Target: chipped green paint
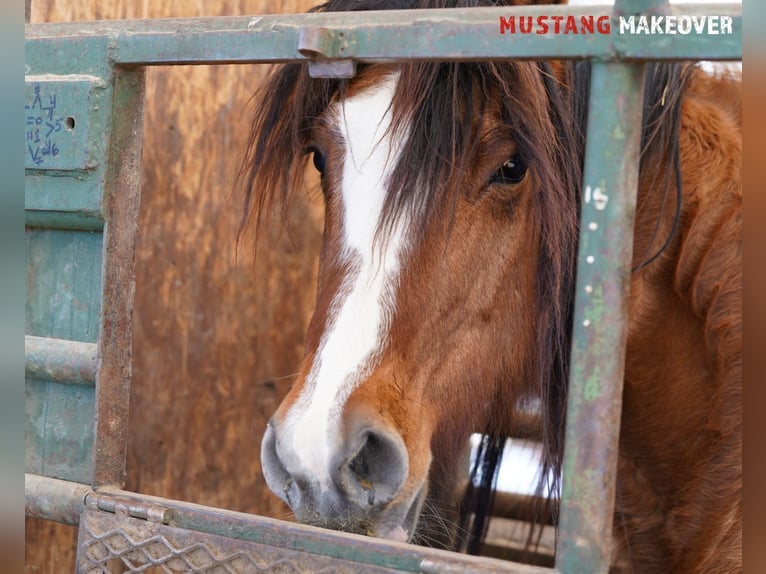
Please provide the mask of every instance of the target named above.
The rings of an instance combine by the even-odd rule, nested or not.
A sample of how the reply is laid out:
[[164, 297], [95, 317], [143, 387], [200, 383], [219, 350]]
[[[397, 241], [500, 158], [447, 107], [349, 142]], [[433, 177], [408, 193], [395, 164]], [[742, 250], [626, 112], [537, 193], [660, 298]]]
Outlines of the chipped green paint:
[[39, 337], [27, 335], [25, 339], [26, 371], [26, 378], [90, 386], [94, 385], [98, 368], [97, 361], [97, 345], [93, 343], [76, 342], [71, 340]]
[[591, 322], [596, 324], [608, 319], [608, 312], [603, 290], [603, 285], [594, 285], [590, 299], [589, 314]]
[[604, 63], [593, 63], [581, 219], [581, 238], [578, 262], [570, 385], [568, 402], [564, 468], [569, 477], [564, 480], [561, 504], [560, 534], [557, 550], [556, 568], [562, 572], [606, 573], [609, 567], [615, 475], [624, 359], [629, 266], [632, 249], [633, 216], [635, 211], [643, 85], [643, 66], [639, 64]]
[[585, 382], [583, 396], [586, 401], [594, 401], [601, 395], [601, 374], [596, 364]]
[[[327, 14], [272, 15], [263, 16], [41, 24], [27, 27], [27, 45], [40, 41], [62, 52], [72, 50], [72, 59], [60, 62], [62, 68], [99, 68], [92, 63], [97, 60], [119, 65], [174, 65], [181, 64], [307, 61], [316, 56], [332, 60], [351, 58], [358, 62], [427, 59], [453, 60], [522, 58], [592, 58], [599, 61], [659, 59], [691, 59], [728, 60], [741, 58], [741, 9], [728, 4], [713, 4], [704, 6], [685, 5], [669, 7], [670, 13], [694, 15], [713, 13], [732, 16], [734, 24], [732, 35], [678, 34], [666, 47], [643, 36], [617, 33], [618, 23], [613, 17], [611, 34], [500, 34], [500, 18], [512, 15], [580, 15], [597, 17], [609, 13], [606, 7], [582, 6], [494, 7], [463, 9], [403, 11], [390, 10], [371, 13], [351, 12]], [[299, 52], [301, 34], [320, 29], [326, 30], [305, 55]]]
[[83, 483], [90, 483], [93, 469], [92, 452], [94, 441], [93, 421], [95, 414], [95, 394], [93, 388], [56, 383], [42, 380], [27, 379], [25, 389], [25, 472], [38, 474]]

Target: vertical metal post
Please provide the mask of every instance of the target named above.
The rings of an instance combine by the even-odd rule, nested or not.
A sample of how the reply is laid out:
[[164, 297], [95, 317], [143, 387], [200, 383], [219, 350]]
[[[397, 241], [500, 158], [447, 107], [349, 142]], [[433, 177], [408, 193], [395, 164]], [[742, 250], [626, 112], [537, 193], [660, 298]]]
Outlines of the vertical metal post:
[[573, 342], [564, 457], [560, 529], [556, 566], [560, 572], [593, 574], [609, 572], [616, 470], [627, 321], [627, 312], [639, 159], [644, 65], [594, 62], [592, 69], [576, 290]]
[[132, 366], [132, 316], [135, 282], [134, 261], [139, 209], [145, 77], [145, 68], [124, 69], [115, 67], [113, 75], [114, 88], [112, 107], [111, 132], [104, 185], [104, 219], [103, 294], [101, 326], [99, 340], [99, 366], [96, 385], [96, 416], [95, 425], [93, 486], [124, 485], [127, 442], [128, 412]]

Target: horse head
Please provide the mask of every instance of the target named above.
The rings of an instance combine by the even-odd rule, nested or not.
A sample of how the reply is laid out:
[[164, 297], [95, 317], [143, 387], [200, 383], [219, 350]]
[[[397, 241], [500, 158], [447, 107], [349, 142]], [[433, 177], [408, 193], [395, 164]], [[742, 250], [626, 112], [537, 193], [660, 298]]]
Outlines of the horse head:
[[[246, 214], [262, 221], [277, 202], [288, 204], [310, 158], [320, 175], [325, 211], [315, 311], [306, 335], [306, 355], [294, 384], [268, 425], [260, 453], [268, 486], [289, 505], [301, 522], [397, 540], [453, 547], [469, 435], [477, 431], [490, 438], [487, 460], [495, 460], [504, 438], [516, 432], [517, 407], [529, 398], [539, 399], [543, 462], [541, 483], [556, 493], [562, 453], [589, 74], [588, 62], [413, 62], [361, 65], [351, 80], [313, 79], [300, 63], [278, 67], [261, 91], [248, 154]], [[741, 134], [739, 77], [715, 77], [684, 63], [647, 64], [644, 106], [615, 511], [617, 550], [637, 571], [716, 572], [741, 570], [741, 305]], [[319, 9], [338, 10], [474, 5], [482, 2], [335, 0]], [[484, 486], [492, 469], [480, 475]]]
[[[326, 212], [315, 312], [306, 335], [306, 355], [294, 385], [269, 424], [262, 446], [262, 463], [267, 482], [303, 522], [394, 539], [449, 544], [460, 479], [466, 474], [468, 437], [475, 431], [504, 436], [510, 432], [512, 405], [527, 396], [547, 396], [550, 380], [565, 377], [566, 336], [577, 229], [577, 198], [579, 186], [578, 136], [553, 69], [540, 63], [368, 65], [351, 81], [311, 80], [301, 67], [281, 67], [265, 92], [263, 113], [256, 119], [253, 180], [258, 189], [287, 189], [309, 155], [320, 174]], [[564, 407], [550, 396], [560, 417]]]

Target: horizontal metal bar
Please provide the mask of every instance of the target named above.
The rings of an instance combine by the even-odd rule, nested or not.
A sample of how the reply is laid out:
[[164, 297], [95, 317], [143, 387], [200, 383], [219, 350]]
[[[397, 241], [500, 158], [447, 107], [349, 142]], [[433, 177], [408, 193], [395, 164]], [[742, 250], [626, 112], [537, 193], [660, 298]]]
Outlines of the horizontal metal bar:
[[31, 336], [25, 336], [26, 367], [25, 372], [27, 378], [44, 380], [70, 384], [91, 385], [95, 384], [98, 366], [97, 355], [97, 344], [50, 338]]
[[[690, 32], [649, 36], [641, 32], [621, 33], [618, 17], [612, 14], [612, 6], [530, 6], [427, 10], [351, 12], [184, 19], [167, 19], [38, 24], [26, 26], [26, 42], [58, 42], [77, 37], [79, 43], [91, 39], [95, 49], [106, 49], [113, 64], [148, 65], [279, 62], [323, 59], [368, 62], [422, 59], [453, 60], [559, 58], [595, 58], [603, 60], [672, 59], [741, 60], [741, 5], [709, 4], [704, 5], [672, 5], [662, 9], [672, 16], [724, 16], [732, 18], [732, 34]], [[555, 18], [571, 16], [610, 17], [610, 33], [583, 33], [578, 23], [576, 33], [554, 32]], [[543, 16], [549, 28], [545, 34], [536, 23], [533, 33], [522, 33], [519, 25], [514, 33], [505, 24], [512, 18]], [[307, 28], [312, 30], [313, 46], [306, 46]]]
[[101, 494], [118, 497], [125, 505], [151, 505], [165, 509], [164, 515], [171, 526], [237, 539], [358, 562], [398, 569], [404, 571], [442, 573], [471, 571], [476, 573], [505, 572], [521, 574], [552, 574], [552, 569], [510, 563], [497, 560], [457, 554], [450, 552], [334, 531], [263, 517], [203, 506], [191, 503], [108, 488], [99, 489], [94, 492], [89, 486], [31, 474], [25, 474], [26, 515], [74, 525], [79, 523], [80, 514], [86, 507], [86, 500], [98, 502]]
[[85, 508], [85, 502], [87, 495], [93, 492], [90, 486], [84, 484], [51, 478], [34, 474], [25, 473], [25, 516], [45, 519], [69, 525], [78, 525], [81, 513]]
[[97, 231], [103, 231], [104, 225], [104, 221], [100, 212], [74, 211], [58, 211], [36, 210], [27, 208], [25, 211], [25, 226], [29, 228], [61, 229], [74, 230]]
[[352, 534], [327, 530], [306, 525], [197, 505], [189, 503], [109, 489], [101, 489], [98, 491], [117, 494], [128, 500], [132, 498], [139, 499], [145, 504], [149, 503], [168, 508], [172, 511], [170, 524], [177, 527], [250, 541], [277, 547], [287, 547], [291, 549], [412, 572], [448, 573], [455, 572], [473, 572], [477, 573], [506, 572], [521, 574], [551, 574], [551, 569], [515, 564], [491, 559], [481, 558]]

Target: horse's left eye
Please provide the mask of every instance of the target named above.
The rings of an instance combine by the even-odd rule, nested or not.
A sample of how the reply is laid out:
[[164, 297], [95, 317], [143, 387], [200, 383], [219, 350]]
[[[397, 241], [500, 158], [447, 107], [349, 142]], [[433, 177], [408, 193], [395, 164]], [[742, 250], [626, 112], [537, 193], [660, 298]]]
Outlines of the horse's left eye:
[[490, 183], [507, 184], [517, 184], [523, 180], [527, 172], [527, 166], [523, 160], [516, 155], [514, 155], [503, 163], [499, 169], [494, 173], [490, 180]]

